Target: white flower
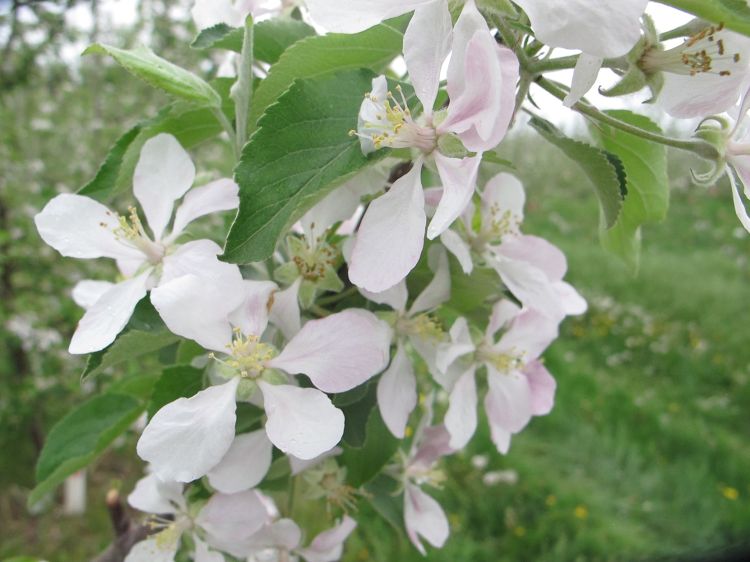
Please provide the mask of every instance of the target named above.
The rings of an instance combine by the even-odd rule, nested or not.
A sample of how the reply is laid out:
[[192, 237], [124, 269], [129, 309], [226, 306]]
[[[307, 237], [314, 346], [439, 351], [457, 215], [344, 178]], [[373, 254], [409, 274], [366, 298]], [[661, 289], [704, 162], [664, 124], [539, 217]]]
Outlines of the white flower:
[[[172, 135], [160, 134], [144, 143], [134, 174], [134, 195], [141, 205], [151, 232], [150, 236], [141, 223], [135, 208], [131, 208], [128, 217], [117, 216], [103, 205], [87, 197], [70, 194], [57, 195], [35, 217], [35, 224], [43, 240], [64, 256], [85, 259], [104, 257], [115, 259], [119, 270], [127, 279], [115, 284], [85, 281], [74, 289], [74, 299], [87, 310], [71, 340], [69, 351], [75, 354], [89, 353], [102, 349], [111, 343], [127, 323], [136, 305], [151, 288], [164, 284], [189, 271], [210, 278], [225, 274], [227, 267], [215, 258], [222, 250], [209, 240], [198, 240], [179, 246], [174, 243], [190, 222], [209, 213], [233, 209], [238, 205], [237, 186], [229, 179], [220, 180], [189, 191], [195, 176], [195, 169], [188, 155]], [[164, 233], [172, 217], [174, 203], [182, 197], [182, 203], [175, 213], [171, 233]]]

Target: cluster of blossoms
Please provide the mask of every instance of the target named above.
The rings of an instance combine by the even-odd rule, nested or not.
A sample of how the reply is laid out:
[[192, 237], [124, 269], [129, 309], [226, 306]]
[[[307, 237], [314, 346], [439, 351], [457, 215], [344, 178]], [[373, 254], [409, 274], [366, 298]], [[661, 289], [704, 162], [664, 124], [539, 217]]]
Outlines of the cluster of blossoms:
[[[405, 446], [382, 471], [403, 495], [403, 520], [408, 537], [419, 551], [445, 544], [449, 523], [439, 503], [424, 490], [441, 484], [440, 459], [464, 449], [477, 429], [480, 393], [493, 441], [499, 453], [508, 453], [513, 435], [553, 408], [556, 384], [541, 358], [567, 316], [585, 313], [587, 303], [565, 279], [565, 255], [547, 240], [521, 232], [526, 196], [520, 180], [512, 173], [481, 174], [484, 155], [502, 142], [517, 112], [522, 69], [514, 46], [497, 41], [502, 18], [466, 0], [454, 19], [447, 0], [307, 0], [307, 16], [328, 31], [354, 33], [413, 10], [402, 45], [409, 80], [399, 83], [383, 75], [376, 77], [352, 121], [364, 155], [389, 148], [399, 151], [351, 179], [305, 213], [268, 261], [240, 267], [220, 260], [222, 248], [210, 239], [192, 239], [188, 224], [207, 215], [238, 208], [238, 185], [226, 178], [193, 188], [196, 173], [189, 156], [174, 137], [161, 133], [144, 143], [133, 177], [133, 191], [149, 229], [134, 206], [122, 217], [84, 195], [59, 194], [35, 217], [43, 240], [68, 258], [114, 258], [120, 275], [118, 282], [86, 280], [74, 287], [73, 298], [86, 311], [69, 345], [72, 354], [102, 351], [117, 339], [145, 295], [169, 331], [200, 346], [190, 365], [205, 372], [202, 389], [164, 405], [149, 420], [136, 446], [149, 471], [128, 498], [133, 507], [150, 515], [152, 535], [131, 549], [127, 562], [173, 560], [180, 548], [193, 552], [196, 561], [304, 559], [308, 562], [338, 561], [345, 540], [355, 528], [355, 498], [368, 492], [349, 487], [341, 448], [349, 393], [373, 387], [382, 424]], [[659, 104], [676, 117], [704, 117], [733, 108], [748, 82], [748, 40], [715, 25], [667, 49], [644, 13], [648, 0], [518, 0], [539, 43], [580, 52], [566, 105], [579, 104], [605, 65], [623, 76], [608, 95], [629, 94], [648, 86]], [[697, 135], [719, 147], [733, 183], [736, 170], [750, 198], [750, 150], [743, 136], [744, 102], [733, 128], [724, 116], [704, 120]], [[331, 523], [311, 539], [266, 484], [284, 475], [304, 484], [308, 498], [325, 498]], [[193, 13], [199, 25], [240, 25], [247, 12], [266, 17], [290, 9], [286, 2], [197, 2]], [[455, 278], [479, 273], [493, 277], [483, 320], [463, 316], [451, 308]], [[733, 189], [737, 214], [748, 231], [750, 224], [740, 189]], [[251, 424], [240, 422], [240, 407], [257, 413]], [[722, 164], [703, 179], [713, 181], [726, 170]], [[281, 493], [294, 500], [295, 488]]]

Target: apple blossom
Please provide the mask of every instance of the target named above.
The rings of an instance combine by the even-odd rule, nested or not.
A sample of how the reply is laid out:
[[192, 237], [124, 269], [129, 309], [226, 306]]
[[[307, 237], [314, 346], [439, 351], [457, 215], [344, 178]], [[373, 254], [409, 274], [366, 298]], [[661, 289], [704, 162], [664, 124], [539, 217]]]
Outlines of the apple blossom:
[[[136, 305], [149, 290], [188, 272], [214, 279], [227, 273], [228, 267], [215, 258], [222, 250], [210, 240], [198, 240], [179, 246], [174, 243], [191, 221], [210, 213], [234, 209], [238, 206], [237, 186], [230, 180], [224, 179], [190, 190], [195, 176], [195, 169], [188, 155], [172, 135], [159, 134], [144, 143], [135, 171], [133, 191], [142, 208], [151, 232], [151, 236], [145, 231], [135, 208], [131, 207], [128, 217], [117, 216], [103, 205], [88, 197], [71, 194], [61, 194], [51, 200], [35, 218], [35, 224], [43, 240], [64, 256], [85, 259], [104, 257], [115, 259], [124, 280], [114, 284], [86, 281], [74, 290], [76, 300], [83, 305], [86, 311], [70, 343], [69, 353], [82, 354], [100, 350], [110, 344], [127, 323]], [[172, 216], [174, 203], [182, 197], [184, 202], [175, 211], [171, 233], [164, 234]]]

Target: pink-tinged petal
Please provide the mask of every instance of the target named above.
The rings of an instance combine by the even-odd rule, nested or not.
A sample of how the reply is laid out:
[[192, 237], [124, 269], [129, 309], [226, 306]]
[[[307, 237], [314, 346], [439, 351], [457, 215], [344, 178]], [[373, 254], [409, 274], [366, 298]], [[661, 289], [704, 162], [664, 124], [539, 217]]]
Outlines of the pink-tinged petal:
[[518, 372], [506, 374], [501, 374], [488, 365], [488, 392], [485, 398], [485, 408], [491, 425], [495, 425], [511, 433], [518, 433], [527, 425], [532, 416], [531, 387], [526, 376]]
[[283, 452], [293, 455], [301, 459], [312, 459], [331, 449], [340, 441], [344, 427], [344, 417], [342, 412], [333, 405], [328, 397], [317, 389], [296, 387], [288, 385], [272, 385], [260, 380], [259, 385], [263, 393], [265, 410], [268, 418], [265, 428], [271, 442]]
[[160, 480], [155, 474], [149, 474], [138, 481], [134, 489], [128, 496], [127, 501], [130, 506], [140, 511], [152, 514], [174, 514], [187, 508], [182, 493], [183, 487], [182, 483]]
[[193, 540], [195, 544], [195, 562], [225, 562], [224, 556], [219, 552], [210, 550], [207, 544], [202, 541], [195, 533], [193, 536]]
[[473, 261], [470, 247], [466, 241], [454, 230], [449, 229], [440, 234], [440, 240], [445, 247], [458, 261], [464, 273], [468, 275], [473, 271]]
[[509, 233], [518, 234], [520, 225], [524, 217], [525, 194], [523, 186], [516, 176], [508, 173], [499, 173], [488, 181], [482, 193], [482, 225], [484, 229], [492, 227], [494, 222], [501, 225], [502, 235]]
[[564, 312], [567, 315], [580, 315], [585, 313], [588, 307], [587, 302], [572, 285], [562, 281], [554, 284], [554, 288], [557, 293]]
[[445, 415], [444, 423], [451, 436], [450, 447], [456, 450], [462, 449], [469, 441], [477, 428], [477, 393], [475, 377], [475, 368], [473, 364], [458, 380], [450, 394], [450, 400], [448, 409]]
[[389, 365], [391, 331], [386, 322], [380, 320], [371, 312], [359, 309], [348, 309], [321, 319], [308, 321], [277, 357], [268, 362], [268, 366], [281, 369], [291, 374], [306, 374], [316, 387], [325, 392], [343, 392], [360, 385]]
[[288, 455], [288, 458], [291, 469], [291, 473], [293, 476], [313, 467], [316, 466], [324, 460], [331, 457], [340, 455], [343, 451], [343, 449], [339, 447], [335, 447], [312, 459], [300, 459], [292, 455]]
[[393, 435], [400, 439], [404, 438], [406, 426], [410, 415], [417, 403], [417, 385], [411, 361], [401, 344], [399, 344], [395, 355], [389, 367], [380, 377], [377, 387], [377, 396], [379, 409], [384, 422]]
[[144, 143], [133, 175], [133, 192], [143, 210], [155, 240], [161, 240], [165, 229], [170, 221], [175, 201], [183, 196], [191, 186], [195, 177], [195, 168], [188, 154], [173, 135], [163, 133], [153, 137]]
[[445, 372], [454, 361], [460, 357], [475, 351], [475, 346], [472, 341], [467, 321], [464, 317], [459, 317], [450, 328], [450, 333], [451, 343], [440, 344], [437, 352], [436, 365], [439, 370]]
[[112, 343], [128, 322], [138, 302], [146, 295], [148, 282], [151, 271], [149, 270], [132, 279], [115, 284], [96, 301], [94, 305], [87, 309], [79, 323], [70, 343], [69, 350], [70, 354], [86, 354], [103, 349]]
[[490, 424], [491, 438], [499, 453], [503, 454], [507, 454], [509, 450], [512, 436], [512, 433], [500, 426], [495, 424], [494, 425], [490, 419]]
[[179, 545], [179, 535], [175, 538], [165, 533], [159, 533], [137, 543], [133, 546], [124, 560], [124, 562], [173, 562]]
[[225, 291], [225, 285], [211, 283], [195, 275], [185, 275], [151, 290], [151, 301], [170, 331], [178, 335], [195, 341], [205, 348], [225, 353], [232, 340], [232, 327], [229, 321], [229, 315], [241, 303], [242, 293], [238, 291], [234, 293]]
[[404, 311], [408, 297], [408, 292], [406, 282], [402, 280], [392, 287], [382, 292], [374, 293], [361, 288], [358, 290], [362, 295], [369, 300], [378, 304], [384, 304], [389, 306], [393, 309], [400, 312]]
[[307, 548], [299, 549], [298, 552], [307, 562], [335, 562], [341, 559], [343, 548], [343, 544], [356, 527], [357, 522], [346, 514], [341, 521], [334, 527], [318, 534]]
[[426, 551], [420, 540], [421, 537], [436, 548], [442, 548], [449, 535], [450, 531], [447, 519], [444, 512], [437, 501], [413, 484], [407, 484], [404, 493], [404, 516], [406, 530], [410, 540], [421, 554], [425, 555]]
[[137, 453], [144, 460], [151, 463], [155, 475], [164, 480], [189, 482], [203, 476], [219, 463], [229, 449], [234, 439], [236, 408], [235, 395], [240, 380], [236, 378], [226, 383], [202, 390], [190, 398], [180, 398], [161, 408], [148, 423], [137, 444]]
[[260, 429], [246, 434], [237, 435], [229, 449], [219, 463], [207, 473], [208, 480], [212, 487], [220, 492], [228, 494], [244, 491], [255, 487], [262, 481], [271, 465], [272, 457], [272, 444], [268, 439], [264, 430]]
[[275, 283], [268, 281], [260, 281], [244, 280], [243, 284], [244, 302], [230, 314], [229, 319], [233, 326], [237, 327], [246, 335], [262, 335], [267, 326], [274, 292], [279, 288]]
[[418, 437], [418, 445], [412, 456], [409, 466], [422, 470], [426, 470], [433, 466], [440, 458], [454, 453], [456, 451], [450, 445], [450, 434], [444, 425], [430, 426], [424, 427]]
[[481, 156], [469, 157], [461, 159], [447, 157], [435, 151], [434, 156], [440, 178], [443, 185], [443, 195], [427, 230], [427, 237], [432, 240], [448, 229], [451, 225], [465, 210], [471, 201], [476, 185], [478, 169], [481, 162]]
[[216, 493], [211, 497], [198, 514], [195, 521], [206, 533], [206, 539], [211, 546], [229, 553], [238, 558], [246, 558], [250, 553], [250, 546], [254, 534], [261, 530], [269, 521], [263, 500], [257, 492], [251, 490], [234, 494], [228, 494]]
[[415, 92], [423, 107], [425, 115], [431, 115], [438, 91], [442, 65], [450, 51], [452, 34], [452, 23], [447, 1], [439, 0], [417, 8], [405, 32], [403, 44], [403, 52], [411, 83], [414, 87]]
[[521, 308], [511, 301], [506, 299], [496, 302], [493, 306], [492, 311], [486, 331], [486, 337], [488, 341], [491, 341], [499, 330], [504, 327], [521, 312]]
[[238, 187], [233, 180], [225, 177], [200, 187], [195, 188], [189, 191], [176, 211], [170, 239], [173, 240], [178, 237], [190, 222], [208, 214], [236, 209], [239, 204]]
[[733, 170], [729, 168], [726, 174], [729, 176], [731, 187], [734, 206], [736, 214], [742, 225], [750, 233], [750, 217], [745, 207], [745, 204], [742, 199], [742, 194], [734, 176]]
[[450, 299], [451, 281], [447, 253], [443, 247], [439, 245], [434, 245], [429, 249], [428, 258], [428, 264], [434, 275], [432, 280], [416, 298], [409, 310], [411, 316], [427, 311], [433, 310]]
[[563, 252], [545, 239], [536, 236], [526, 235], [510, 237], [497, 247], [497, 253], [507, 258], [523, 261], [533, 265], [544, 273], [550, 281], [558, 281], [563, 278], [567, 270], [567, 261]]
[[114, 286], [112, 282], [93, 280], [82, 280], [76, 284], [72, 291], [72, 297], [75, 303], [82, 308], [87, 309], [91, 308], [100, 298]]
[[673, 117], [682, 118], [703, 117], [720, 113], [727, 110], [735, 104], [740, 96], [741, 90], [747, 79], [747, 73], [738, 73], [727, 76], [703, 73], [693, 76], [664, 73], [664, 84], [658, 98], [658, 105]]
[[553, 318], [562, 319], [564, 313], [559, 296], [554, 287], [554, 283], [550, 281], [546, 274], [534, 265], [527, 262], [508, 258], [499, 255], [491, 257], [486, 256], [489, 265], [495, 269], [506, 286], [516, 298], [522, 302], [525, 307], [538, 309]]
[[392, 18], [411, 11], [418, 7], [430, 4], [436, 0], [349, 0], [345, 3], [328, 0], [306, 0], [306, 6], [311, 18], [319, 25], [331, 32], [350, 33], [356, 33], [369, 28], [387, 19]]
[[519, 0], [515, 3], [521, 6], [529, 17], [533, 29], [538, 39], [549, 46], [578, 50], [605, 58], [610, 58], [625, 55], [637, 42], [641, 35], [640, 19], [649, 0], [567, 0], [561, 3], [557, 0]]
[[[251, 540], [247, 543], [251, 551], [273, 548], [284, 549], [290, 551], [298, 547], [302, 538], [302, 532], [296, 523], [290, 519], [281, 519], [266, 525], [252, 536]], [[250, 560], [255, 560], [255, 557], [251, 557]]]
[[34, 218], [35, 225], [42, 239], [63, 256], [84, 259], [104, 257], [137, 260], [142, 263], [146, 260], [143, 253], [117, 238], [114, 231], [120, 228], [118, 216], [103, 205], [88, 197], [71, 194], [60, 194], [48, 202], [42, 210]]
[[554, 378], [540, 361], [533, 361], [525, 366], [524, 373], [528, 379], [531, 391], [531, 406], [533, 415], [538, 416], [545, 415], [549, 413], [554, 405], [554, 400], [556, 389], [556, 382]]
[[571, 83], [571, 89], [564, 99], [564, 106], [571, 107], [583, 98], [595, 84], [604, 59], [600, 57], [582, 53], [577, 60]]
[[530, 361], [539, 357], [543, 352], [558, 336], [558, 322], [539, 311], [532, 309], [525, 309], [513, 319], [509, 329], [504, 334], [494, 349], [499, 352], [517, 353], [522, 351], [525, 361]]
[[466, 81], [465, 72], [466, 50], [471, 39], [479, 31], [490, 33], [489, 28], [483, 16], [479, 13], [474, 0], [467, 0], [454, 27], [451, 59], [447, 71], [447, 80], [451, 87], [450, 95], [452, 99], [462, 92]]
[[292, 285], [285, 289], [274, 293], [269, 319], [272, 323], [280, 329], [285, 339], [290, 340], [298, 333], [301, 327], [301, 318], [298, 298], [299, 290], [301, 283], [301, 278], [297, 278]]
[[406, 277], [418, 262], [423, 248], [426, 219], [421, 179], [422, 162], [417, 161], [411, 171], [396, 181], [388, 192], [371, 203], [364, 216], [357, 235], [351, 257], [349, 271], [349, 277], [352, 283], [369, 291], [378, 293], [387, 290]]

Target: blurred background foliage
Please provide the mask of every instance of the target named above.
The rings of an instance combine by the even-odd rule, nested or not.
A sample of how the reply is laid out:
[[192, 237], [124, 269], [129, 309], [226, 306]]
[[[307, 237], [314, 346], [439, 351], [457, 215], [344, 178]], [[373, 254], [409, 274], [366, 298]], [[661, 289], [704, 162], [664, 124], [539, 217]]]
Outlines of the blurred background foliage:
[[[551, 145], [523, 127], [501, 146], [501, 156], [513, 161], [528, 190], [527, 232], [545, 236], [563, 248], [569, 258], [570, 280], [590, 301], [589, 313], [565, 323], [562, 336], [546, 356], [559, 385], [557, 406], [549, 417], [536, 419], [514, 442], [508, 457], [497, 455], [484, 428], [468, 450], [447, 462], [445, 488], [435, 493], [450, 515], [453, 535], [443, 550], [429, 552], [429, 561], [586, 561], [679, 559], [743, 543], [750, 532], [750, 350], [745, 312], [750, 286], [749, 239], [734, 217], [727, 185], [708, 190], [692, 186], [688, 169], [696, 164], [680, 154], [672, 154], [672, 206], [668, 222], [645, 229], [641, 273], [634, 278], [616, 259], [605, 254], [597, 242], [597, 205], [585, 176]], [[126, 494], [143, 469], [134, 452], [134, 434], [122, 440], [89, 470], [88, 505], [84, 516], [63, 516], [59, 493], [29, 512], [25, 507], [35, 461], [47, 431], [70, 407], [113, 379], [143, 374], [150, 365], [137, 362], [81, 385], [82, 359], [67, 355], [67, 343], [80, 313], [70, 298], [70, 289], [80, 277], [112, 275], [107, 265], [62, 259], [38, 239], [31, 217], [56, 193], [75, 190], [91, 178], [117, 136], [140, 120], [153, 115], [167, 100], [104, 59], [78, 59], [84, 45], [100, 40], [126, 48], [144, 42], [164, 57], [212, 78], [222, 61], [207, 61], [185, 47], [194, 33], [185, 1], [132, 0], [132, 24], [121, 25], [94, 0], [24, 1], [0, 2], [0, 363], [0, 560], [24, 554], [56, 561], [89, 560], [112, 540], [103, 496], [114, 485]], [[395, 562], [422, 559], [400, 533], [364, 506], [356, 516], [361, 525], [348, 547], [345, 560]], [[199, 169], [229, 171], [229, 162], [217, 145], [198, 150]]]

